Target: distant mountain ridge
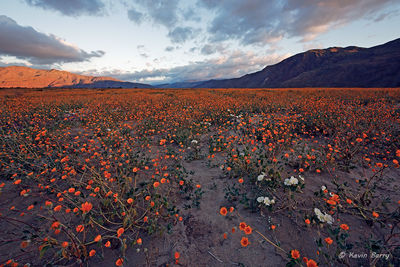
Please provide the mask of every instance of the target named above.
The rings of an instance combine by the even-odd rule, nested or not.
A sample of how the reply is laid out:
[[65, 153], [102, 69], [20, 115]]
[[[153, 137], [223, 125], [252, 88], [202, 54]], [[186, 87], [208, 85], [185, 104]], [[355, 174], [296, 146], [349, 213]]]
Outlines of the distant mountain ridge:
[[[189, 88], [285, 88], [308, 87], [400, 87], [400, 38], [380, 45], [369, 48], [350, 46], [345, 48], [337, 47], [333, 47], [325, 49], [313, 49], [290, 57], [274, 65], [270, 65], [259, 71], [236, 78], [231, 79], [211, 80], [189, 83], [174, 83], [169, 86], [174, 87], [184, 84]], [[164, 84], [164, 88], [170, 87]]]
[[152, 86], [147, 84], [135, 83], [121, 81], [110, 77], [102, 77], [88, 76], [70, 73], [71, 72], [57, 70], [53, 69], [49, 70], [35, 69], [22, 66], [10, 66], [8, 67], [0, 67], [0, 88], [17, 88], [15, 87], [24, 88], [152, 88]]
[[317, 87], [400, 87], [400, 38], [381, 45], [365, 48], [353, 46], [345, 47], [333, 47], [325, 49], [313, 49], [290, 57], [276, 64], [267, 66], [260, 71], [248, 74], [238, 78], [189, 82], [179, 82], [152, 86], [147, 84], [127, 82], [108, 77], [85, 76], [57, 70], [43, 70], [20, 66], [0, 67], [0, 88], [17, 87], [36, 88], [154, 88], [276, 88]]

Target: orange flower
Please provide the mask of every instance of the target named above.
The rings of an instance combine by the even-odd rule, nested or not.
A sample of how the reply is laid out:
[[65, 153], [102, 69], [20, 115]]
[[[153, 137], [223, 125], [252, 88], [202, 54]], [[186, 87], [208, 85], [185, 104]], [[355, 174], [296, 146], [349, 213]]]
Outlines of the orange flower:
[[154, 182], [153, 184], [154, 188], [156, 188], [161, 184], [158, 182]]
[[275, 225], [271, 225], [271, 229], [274, 230], [275, 230], [276, 226]]
[[89, 256], [92, 257], [95, 255], [96, 251], [93, 249], [89, 252]]
[[123, 264], [123, 260], [124, 259], [120, 258], [115, 262], [116, 266], [122, 266]]
[[83, 232], [84, 228], [84, 226], [82, 225], [78, 225], [76, 228], [76, 230], [79, 234], [79, 232]]
[[165, 180], [167, 179], [163, 178], [159, 181], [163, 184], [167, 181]]
[[59, 205], [55, 207], [54, 210], [55, 211], [57, 212], [61, 210], [62, 206], [60, 205]]
[[244, 182], [243, 178], [241, 178], [237, 181], [241, 184]]
[[27, 247], [28, 247], [29, 243], [29, 241], [25, 241], [27, 240], [23, 241], [22, 241], [20, 246], [22, 247], [20, 248], [24, 248], [23, 249]]
[[182, 180], [180, 180], [179, 183], [180, 186], [183, 186], [184, 185], [184, 181]]
[[60, 245], [64, 248], [68, 247], [69, 243], [65, 241]]
[[245, 234], [249, 235], [250, 234], [252, 233], [252, 228], [250, 226], [246, 226], [244, 230]]
[[53, 222], [53, 224], [51, 226], [52, 229], [56, 229], [60, 226], [60, 222], [56, 221], [57, 222]]
[[174, 255], [174, 257], [176, 260], [180, 258], [180, 253], [179, 252], [175, 252]]
[[298, 250], [294, 249], [295, 250], [291, 250], [291, 257], [294, 259], [299, 259], [300, 258], [300, 254]]
[[111, 245], [110, 241], [108, 241], [105, 243], [105, 247], [109, 248]]
[[378, 213], [374, 211], [372, 214], [372, 215], [374, 218], [378, 218], [379, 216], [379, 214]]
[[307, 262], [307, 267], [318, 267], [317, 263], [313, 260], [311, 259], [310, 258]]
[[142, 245], [142, 239], [140, 238], [138, 238], [136, 242], [137, 242], [138, 245]]
[[308, 219], [306, 219], [305, 222], [308, 226], [310, 224], [310, 220]]
[[327, 244], [330, 245], [334, 242], [333, 241], [330, 237], [328, 237], [324, 239]]
[[247, 247], [250, 243], [247, 237], [242, 237], [242, 238], [240, 242], [242, 246], [243, 247]]
[[81, 209], [85, 215], [86, 212], [87, 213], [92, 209], [93, 205], [91, 203], [87, 202], [83, 203], [81, 205]]
[[352, 200], [350, 199], [346, 199], [346, 201], [348, 204], [352, 204]]
[[227, 214], [227, 210], [226, 207], [221, 207], [220, 210], [220, 214], [224, 216], [228, 215]]
[[227, 239], [227, 233], [224, 233], [223, 236], [224, 239]]
[[138, 170], [138, 168], [136, 167], [135, 168], [134, 166], [133, 171], [135, 174]]
[[229, 213], [230, 211], [231, 213], [234, 211], [234, 207], [230, 207], [229, 209]]
[[245, 222], [241, 222], [239, 225], [239, 229], [243, 231], [245, 229], [247, 225]]
[[22, 180], [20, 179], [16, 180], [14, 182], [15, 186], [16, 185], [20, 184]]
[[117, 231], [117, 236], [120, 237], [124, 232], [124, 228], [119, 228]]
[[337, 204], [337, 202], [331, 199], [328, 199], [326, 202], [331, 205], [333, 205], [333, 206]]
[[342, 224], [341, 223], [340, 228], [346, 231], [349, 230], [349, 226], [346, 224]]
[[95, 242], [99, 242], [101, 240], [102, 236], [101, 235], [97, 235], [94, 240]]
[[128, 204], [132, 204], [133, 203], [133, 199], [132, 198], [128, 198], [127, 201]]

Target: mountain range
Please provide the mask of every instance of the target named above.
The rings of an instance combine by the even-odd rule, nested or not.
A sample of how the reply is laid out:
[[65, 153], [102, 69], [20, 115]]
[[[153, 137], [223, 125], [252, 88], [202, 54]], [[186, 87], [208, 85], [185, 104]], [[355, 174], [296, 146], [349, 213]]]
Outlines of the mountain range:
[[4, 67], [0, 68], [0, 87], [18, 87], [41, 88], [52, 87], [61, 88], [150, 88], [154, 87], [163, 88], [290, 88], [313, 87], [400, 87], [400, 38], [381, 45], [365, 48], [353, 46], [345, 47], [332, 47], [325, 49], [313, 49], [290, 57], [276, 64], [267, 66], [260, 71], [248, 74], [238, 78], [189, 82], [182, 82], [158, 85], [153, 86], [146, 84], [126, 82], [109, 77], [103, 77], [85, 76], [57, 70], [41, 70], [18, 66]]
[[[238, 78], [217, 80], [209, 80], [200, 82], [184, 83], [185, 87], [194, 88], [290, 88], [313, 87], [400, 87], [400, 38], [375, 47], [367, 48], [352, 46], [343, 48], [339, 47], [333, 47], [325, 49], [315, 49], [294, 55], [274, 65], [270, 65], [259, 71]], [[164, 86], [162, 87], [180, 87], [181, 83], [177, 83]]]
[[147, 84], [127, 82], [108, 77], [102, 77], [86, 76], [53, 69], [49, 70], [36, 69], [22, 66], [11, 66], [9, 67], [0, 67], [0, 88], [79, 88], [151, 88], [152, 86]]

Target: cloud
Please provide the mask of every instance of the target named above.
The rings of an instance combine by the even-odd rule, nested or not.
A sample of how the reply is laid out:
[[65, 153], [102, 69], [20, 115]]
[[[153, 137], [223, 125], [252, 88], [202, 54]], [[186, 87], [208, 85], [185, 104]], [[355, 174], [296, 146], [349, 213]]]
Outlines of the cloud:
[[104, 55], [104, 51], [97, 51], [87, 52], [73, 45], [54, 35], [48, 35], [37, 31], [31, 27], [25, 27], [18, 24], [12, 19], [4, 15], [0, 15], [0, 55], [4, 55], [13, 56], [19, 59], [24, 59], [33, 64], [49, 64], [67, 62], [79, 62], [86, 61], [93, 57], [100, 57]]
[[170, 0], [166, 1], [156, 0], [136, 0], [133, 6], [128, 11], [128, 18], [132, 21], [139, 24], [145, 19], [159, 25], [166, 27], [168, 31], [167, 35], [170, 39], [172, 43], [183, 43], [190, 39], [194, 38], [197, 30], [192, 27], [182, 25], [187, 21], [199, 21], [200, 19], [198, 15], [191, 9], [181, 9], [178, 5], [184, 1], [176, 0]]
[[167, 46], [165, 49], [166, 52], [171, 52], [176, 48], [172, 46], [171, 46]]
[[107, 76], [111, 76], [123, 80], [141, 82], [164, 82], [193, 81], [199, 81], [211, 79], [217, 79], [239, 77], [244, 75], [261, 69], [268, 65], [276, 63], [289, 56], [290, 55], [283, 55], [273, 54], [261, 56], [259, 54], [251, 52], [236, 51], [232, 51], [227, 55], [214, 58], [202, 61], [191, 62], [186, 65], [174, 67], [169, 69], [165, 68], [148, 70], [144, 70], [132, 72], [126, 72], [118, 70], [97, 73], [96, 75]]
[[226, 50], [225, 49], [227, 48], [220, 44], [207, 44], [203, 46], [200, 51], [202, 55], [209, 55], [217, 53], [217, 52], [222, 53]]
[[168, 36], [171, 40], [171, 42], [176, 43], [183, 43], [189, 39], [193, 38], [195, 34], [195, 32], [197, 32], [198, 31], [191, 27], [177, 27], [168, 33]]
[[141, 9], [154, 23], [164, 25], [169, 29], [173, 27], [178, 21], [178, 16], [177, 12], [178, 8], [179, 0], [170, 0], [166, 1], [154, 0], [137, 0], [133, 2], [135, 3], [135, 7], [131, 7], [128, 11], [128, 18], [136, 23], [136, 17], [131, 17], [130, 15], [139, 13], [142, 14], [141, 12], [136, 9]]
[[84, 15], [99, 15], [104, 14], [104, 3], [100, 0], [25, 0], [26, 3], [32, 6], [39, 7], [45, 9], [58, 11], [62, 14], [68, 16], [75, 16], [73, 17]]
[[208, 27], [208, 31], [210, 35], [210, 41], [216, 42], [229, 39], [235, 40], [239, 40], [241, 44], [259, 44], [261, 45], [279, 40], [284, 37], [300, 37], [304, 41], [309, 41], [321, 34], [331, 29], [361, 18], [367, 15], [377, 14], [390, 4], [395, 4], [397, 0], [332, 0], [328, 1], [322, 0], [292, 0], [276, 1], [254, 0], [250, 1], [234, 0], [198, 0], [200, 6], [216, 14]]
[[139, 25], [141, 24], [144, 18], [144, 14], [132, 8], [133, 9], [128, 10], [128, 18], [132, 21]]

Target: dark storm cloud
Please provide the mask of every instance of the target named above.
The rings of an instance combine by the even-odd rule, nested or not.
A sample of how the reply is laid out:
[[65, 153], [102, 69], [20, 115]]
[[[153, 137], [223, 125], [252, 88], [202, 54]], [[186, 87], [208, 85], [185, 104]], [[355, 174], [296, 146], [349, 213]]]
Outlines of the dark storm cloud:
[[41, 33], [30, 27], [25, 27], [18, 24], [12, 19], [4, 15], [0, 15], [0, 55], [14, 56], [18, 58], [27, 60], [33, 64], [49, 64], [65, 62], [77, 62], [86, 61], [93, 57], [100, 57], [104, 55], [104, 51], [97, 51], [87, 52], [72, 45], [67, 43], [63, 40], [53, 35], [48, 35]]
[[100, 0], [25, 0], [26, 3], [32, 6], [39, 7], [45, 9], [54, 10], [58, 11], [64, 15], [69, 16], [92, 15], [98, 15], [103, 14], [104, 10], [104, 3]]
[[283, 37], [300, 37], [304, 41], [312, 40], [316, 36], [337, 26], [351, 22], [367, 15], [376, 14], [389, 5], [398, 2], [395, 0], [332, 0], [328, 1], [322, 0], [296, 0], [276, 1], [254, 0], [249, 1], [233, 0], [199, 0], [199, 5], [216, 13], [216, 14], [208, 28], [211, 41], [220, 41], [228, 39], [233, 39], [238, 40], [243, 44], [260, 44], [269, 43], [280, 40]]

